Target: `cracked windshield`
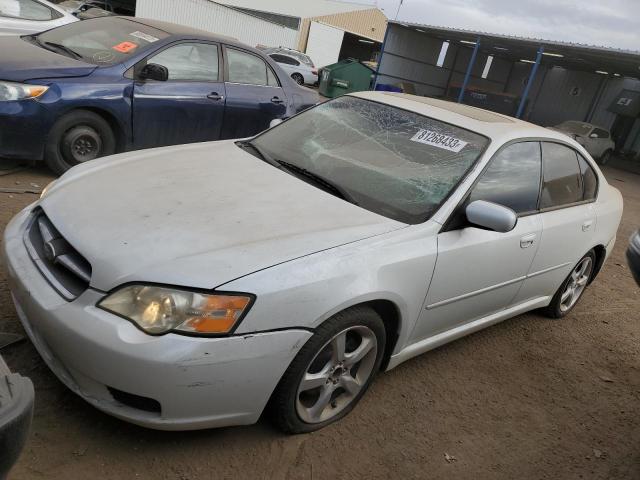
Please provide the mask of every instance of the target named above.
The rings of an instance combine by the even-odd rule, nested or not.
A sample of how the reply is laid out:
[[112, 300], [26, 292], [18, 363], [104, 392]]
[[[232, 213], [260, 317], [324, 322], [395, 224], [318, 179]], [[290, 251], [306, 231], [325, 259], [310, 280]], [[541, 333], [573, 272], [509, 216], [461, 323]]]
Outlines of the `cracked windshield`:
[[401, 109], [353, 97], [343, 97], [315, 107], [287, 122], [286, 127], [274, 128], [256, 139], [251, 143], [294, 174], [304, 171], [306, 178], [315, 177], [320, 188], [331, 185], [330, 193], [339, 192], [343, 198], [371, 211], [405, 223], [415, 224], [427, 221], [482, 153], [488, 142], [486, 138], [470, 131]]

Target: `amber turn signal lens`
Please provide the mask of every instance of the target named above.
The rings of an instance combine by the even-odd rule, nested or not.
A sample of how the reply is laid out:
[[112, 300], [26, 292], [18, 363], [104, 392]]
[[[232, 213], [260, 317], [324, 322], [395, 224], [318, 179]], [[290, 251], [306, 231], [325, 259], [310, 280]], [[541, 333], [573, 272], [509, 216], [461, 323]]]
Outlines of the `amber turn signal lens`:
[[233, 296], [218, 295], [207, 298], [206, 307], [202, 309], [199, 316], [194, 316], [183, 323], [178, 330], [195, 332], [206, 334], [217, 334], [228, 333], [233, 327], [251, 301], [250, 297], [240, 296]]

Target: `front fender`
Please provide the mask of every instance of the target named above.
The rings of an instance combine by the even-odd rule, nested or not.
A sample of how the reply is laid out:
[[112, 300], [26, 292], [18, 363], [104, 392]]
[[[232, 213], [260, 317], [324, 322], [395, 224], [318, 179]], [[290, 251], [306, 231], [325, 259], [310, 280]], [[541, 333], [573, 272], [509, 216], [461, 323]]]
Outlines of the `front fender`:
[[224, 284], [218, 289], [254, 293], [258, 298], [236, 332], [240, 334], [281, 328], [301, 328], [314, 329], [336, 313], [352, 306], [374, 300], [388, 300], [396, 306], [400, 315], [400, 321], [396, 351], [400, 350], [406, 343], [420, 313], [434, 269], [437, 255], [437, 223], [429, 223], [410, 227], [321, 252], [280, 264]]

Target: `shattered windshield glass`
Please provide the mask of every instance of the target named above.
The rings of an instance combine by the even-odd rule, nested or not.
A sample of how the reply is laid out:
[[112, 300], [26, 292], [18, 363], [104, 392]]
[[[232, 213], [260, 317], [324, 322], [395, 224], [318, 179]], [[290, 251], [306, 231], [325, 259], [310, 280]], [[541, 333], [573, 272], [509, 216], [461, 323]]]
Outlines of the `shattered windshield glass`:
[[361, 207], [404, 223], [414, 224], [426, 221], [437, 209], [451, 191], [480, 156], [489, 142], [487, 138], [456, 126], [391, 106], [353, 97], [345, 96], [319, 105], [264, 133], [251, 142], [275, 161], [285, 162], [312, 173], [333, 184]]

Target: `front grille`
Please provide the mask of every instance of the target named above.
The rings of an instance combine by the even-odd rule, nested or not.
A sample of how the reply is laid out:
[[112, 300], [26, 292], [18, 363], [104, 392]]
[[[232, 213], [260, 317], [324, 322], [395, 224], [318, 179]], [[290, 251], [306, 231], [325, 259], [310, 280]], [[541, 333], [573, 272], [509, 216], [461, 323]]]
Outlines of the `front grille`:
[[31, 258], [37, 267], [46, 279], [58, 293], [68, 301], [72, 301], [88, 288], [91, 279], [92, 269], [89, 263], [58, 231], [42, 210], [37, 210], [34, 214], [33, 218], [24, 235], [24, 242]]

